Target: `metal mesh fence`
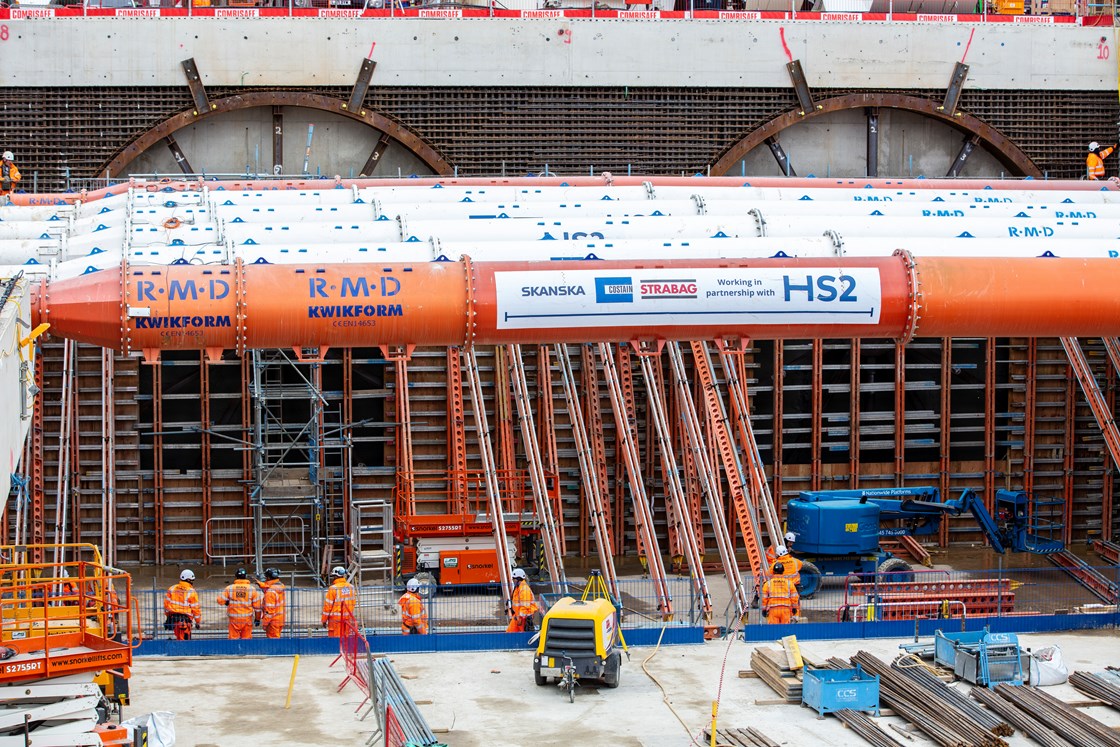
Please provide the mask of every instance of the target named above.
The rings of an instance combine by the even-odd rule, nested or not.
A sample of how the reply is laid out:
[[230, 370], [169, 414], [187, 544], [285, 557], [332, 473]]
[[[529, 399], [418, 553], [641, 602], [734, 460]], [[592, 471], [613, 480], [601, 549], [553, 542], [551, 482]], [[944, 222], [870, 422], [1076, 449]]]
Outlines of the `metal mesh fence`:
[[[432, 633], [504, 631], [509, 621], [496, 587], [465, 586], [433, 593], [428, 589], [423, 590]], [[370, 635], [400, 633], [400, 611], [398, 600], [404, 591], [400, 587], [365, 586], [359, 588], [356, 615], [360, 626]], [[323, 636], [327, 633], [319, 624], [325, 590], [315, 587], [288, 587], [285, 636]], [[618, 581], [623, 607], [623, 628], [660, 627], [663, 623], [654, 584], [648, 579]], [[164, 589], [134, 591], [139, 600], [141, 629], [145, 638], [170, 637], [171, 633], [163, 629], [164, 619], [163, 609]], [[671, 625], [698, 625], [701, 617], [691, 582], [685, 578], [668, 579], [675, 613]], [[203, 616], [202, 628], [194, 632], [195, 637], [225, 637], [227, 633], [226, 610], [216, 602], [220, 589], [198, 589]], [[583, 587], [563, 589], [555, 585], [533, 584], [542, 614], [558, 599], [566, 595], [579, 597]], [[264, 636], [263, 631], [256, 629], [253, 636]]]
[[[1103, 627], [1116, 625], [1120, 570], [1115, 565], [1087, 568], [1088, 583], [1081, 583], [1059, 568], [961, 570], [920, 570], [861, 578], [856, 576], [826, 578], [816, 593], [800, 600], [800, 616], [809, 623], [891, 621], [921, 619], [955, 620], [1063, 615], [1079, 616], [1082, 620], [1076, 627]], [[508, 620], [497, 588], [483, 586], [424, 592], [431, 633], [504, 632]], [[674, 613], [671, 620], [662, 620], [655, 584], [649, 579], [620, 579], [624, 629], [705, 625], [692, 582], [686, 577], [668, 579]], [[367, 586], [359, 588], [357, 618], [364, 632], [371, 635], [399, 634], [400, 611], [397, 601], [404, 590], [398, 587]], [[286, 637], [314, 637], [327, 635], [319, 623], [324, 590], [317, 587], [288, 587]], [[139, 600], [140, 624], [145, 638], [168, 638], [171, 634], [163, 629], [163, 589], [134, 591]], [[224, 638], [227, 632], [225, 609], [217, 604], [218, 590], [199, 590], [204, 622], [196, 637]], [[727, 591], [721, 575], [709, 574], [707, 583], [716, 601], [712, 623], [731, 629], [740, 625], [738, 612], [720, 599]], [[542, 613], [565, 594], [579, 598], [582, 587], [560, 588], [546, 584], [533, 584]], [[747, 612], [746, 624], [765, 624], [760, 604]], [[757, 593], [756, 579], [746, 575], [743, 580]]]
[[[875, 622], [921, 619], [948, 619], [1050, 615], [1100, 615], [1100, 625], [1115, 625], [1117, 590], [1120, 586], [1120, 570], [1115, 565], [1084, 569], [1088, 583], [1081, 583], [1060, 568], [1035, 568], [968, 570], [929, 570], [861, 576], [826, 577], [816, 593], [800, 600], [800, 616], [807, 622]], [[746, 623], [765, 624], [760, 608], [750, 610]], [[728, 606], [721, 622], [730, 626], [737, 614]]]

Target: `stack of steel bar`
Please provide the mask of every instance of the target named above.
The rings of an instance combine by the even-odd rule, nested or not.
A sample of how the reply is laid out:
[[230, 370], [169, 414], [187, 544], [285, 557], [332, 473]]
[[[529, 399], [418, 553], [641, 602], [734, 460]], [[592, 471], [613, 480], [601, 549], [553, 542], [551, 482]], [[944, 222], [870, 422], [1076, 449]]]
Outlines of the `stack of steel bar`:
[[1016, 728], [1044, 747], [1075, 747], [1072, 743], [1060, 736], [1044, 723], [1031, 714], [1018, 708], [1011, 702], [1002, 698], [987, 688], [978, 686], [971, 689], [971, 696], [990, 709], [1003, 717]]
[[1074, 747], [1120, 747], [1120, 735], [1102, 723], [1038, 688], [1000, 684], [995, 689], [995, 694], [1012, 704], [1020, 710], [1035, 717], [1040, 721], [1050, 726]]
[[371, 678], [371, 690], [377, 700], [379, 714], [383, 714], [386, 706], [391, 707], [394, 715], [406, 738], [407, 743], [421, 747], [439, 744], [424, 718], [388, 658], [373, 659]]
[[1079, 690], [1090, 696], [1098, 699], [1117, 709], [1120, 709], [1120, 687], [1100, 676], [1085, 671], [1074, 671], [1069, 678], [1069, 682]]
[[880, 676], [880, 700], [886, 703], [900, 716], [911, 722], [938, 744], [948, 747], [1007, 747], [1007, 742], [999, 737], [1014, 733], [1010, 725], [961, 695], [933, 676], [923, 666], [899, 667], [897, 661], [892, 666], [867, 652], [861, 651], [851, 659], [867, 672]]
[[950, 605], [948, 613], [957, 614], [964, 610], [968, 616], [984, 616], [1008, 613], [1014, 610], [1015, 594], [1012, 590], [1010, 579], [982, 578], [983, 579], [868, 583], [854, 583], [848, 588], [852, 598], [874, 600], [879, 607], [876, 618], [882, 620], [911, 619], [919, 614], [925, 615], [947, 601], [959, 602], [964, 606]]
[[857, 735], [876, 747], [901, 747], [900, 743], [884, 731], [867, 715], [861, 712], [850, 709], [844, 709], [833, 712], [835, 716]]

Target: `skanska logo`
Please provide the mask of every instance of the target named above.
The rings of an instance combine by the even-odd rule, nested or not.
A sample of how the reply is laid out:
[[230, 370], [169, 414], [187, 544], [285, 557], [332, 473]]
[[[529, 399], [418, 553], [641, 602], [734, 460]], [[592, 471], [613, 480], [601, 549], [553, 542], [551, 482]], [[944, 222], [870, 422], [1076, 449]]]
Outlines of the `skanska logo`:
[[622, 277], [595, 277], [596, 303], [633, 303], [633, 281], [630, 276]]
[[522, 286], [521, 291], [522, 297], [541, 297], [564, 296], [577, 296], [586, 295], [586, 291], [583, 286], [575, 285], [559, 285], [557, 286]]

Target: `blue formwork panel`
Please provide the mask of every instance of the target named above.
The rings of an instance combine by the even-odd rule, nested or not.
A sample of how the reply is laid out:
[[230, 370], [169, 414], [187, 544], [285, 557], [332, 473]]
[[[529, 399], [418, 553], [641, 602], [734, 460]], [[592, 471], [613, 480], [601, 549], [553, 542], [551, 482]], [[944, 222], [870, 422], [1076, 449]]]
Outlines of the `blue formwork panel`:
[[813, 670], [807, 669], [803, 672], [802, 703], [818, 711], [821, 717], [827, 713], [848, 709], [867, 712], [879, 716], [879, 676], [865, 673], [860, 666], [853, 669], [827, 670], [823, 669]]

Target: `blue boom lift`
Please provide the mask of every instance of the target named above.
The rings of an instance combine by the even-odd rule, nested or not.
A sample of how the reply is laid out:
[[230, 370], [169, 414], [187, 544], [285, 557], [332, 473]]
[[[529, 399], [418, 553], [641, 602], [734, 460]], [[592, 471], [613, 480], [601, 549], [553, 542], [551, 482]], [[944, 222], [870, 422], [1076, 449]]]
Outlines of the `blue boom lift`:
[[974, 491], [966, 488], [958, 499], [942, 501], [937, 487], [905, 487], [858, 490], [805, 491], [788, 503], [787, 525], [797, 537], [789, 549], [803, 561], [799, 591], [803, 599], [812, 596], [820, 587], [822, 576], [891, 574], [884, 581], [908, 581], [914, 578], [910, 564], [880, 547], [880, 538], [908, 535], [918, 537], [937, 534], [943, 517], [971, 513], [983, 534], [998, 553], [1008, 550], [1047, 554], [1063, 550], [1062, 541], [1038, 536], [1039, 523], [1034, 521], [1030, 495], [1021, 491], [997, 490], [996, 495], [997, 518], [993, 518]]

